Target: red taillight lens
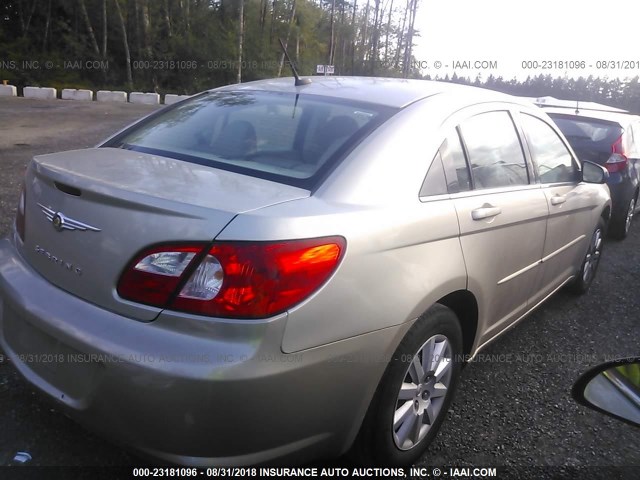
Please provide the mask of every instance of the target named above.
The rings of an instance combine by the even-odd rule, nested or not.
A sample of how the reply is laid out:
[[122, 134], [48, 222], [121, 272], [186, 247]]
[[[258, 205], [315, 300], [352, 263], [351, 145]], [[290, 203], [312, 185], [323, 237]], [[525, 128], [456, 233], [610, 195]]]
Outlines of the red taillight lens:
[[613, 143], [611, 148], [612, 154], [619, 154], [625, 157], [625, 153], [622, 141], [623, 141], [623, 137], [624, 136], [620, 135], [617, 140]]
[[604, 165], [607, 170], [611, 173], [621, 172], [627, 169], [628, 165], [628, 160], [626, 156], [616, 153], [611, 155], [611, 156]]
[[16, 230], [23, 243], [25, 240], [25, 228], [26, 194], [26, 190], [24, 184], [23, 184], [18, 205], [16, 216]]
[[611, 173], [614, 173], [626, 170], [628, 165], [628, 159], [625, 154], [624, 147], [622, 142], [623, 138], [622, 135], [613, 143], [611, 148], [612, 154], [605, 164], [605, 168]]
[[[335, 270], [345, 250], [345, 240], [341, 237], [324, 237], [326, 238], [277, 242], [216, 242], [194, 269], [190, 262], [183, 268], [179, 278], [145, 271], [142, 278], [146, 283], [143, 289], [134, 285], [140, 280], [141, 273], [133, 267], [151, 254], [172, 254], [175, 250], [170, 247], [160, 248], [137, 257], [120, 281], [118, 292], [125, 298], [163, 307], [172, 298], [167, 308], [205, 315], [232, 318], [265, 318], [285, 311], [307, 298], [319, 288]], [[202, 253], [202, 248], [198, 247], [195, 257]]]

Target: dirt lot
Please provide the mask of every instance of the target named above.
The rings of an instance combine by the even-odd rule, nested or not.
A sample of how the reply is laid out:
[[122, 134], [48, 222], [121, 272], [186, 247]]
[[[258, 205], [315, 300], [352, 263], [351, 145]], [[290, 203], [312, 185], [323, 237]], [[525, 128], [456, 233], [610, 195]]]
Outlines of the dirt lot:
[[53, 100], [54, 101], [6, 97], [0, 97], [0, 212], [0, 231], [6, 233], [13, 219], [22, 175], [30, 158], [39, 154], [90, 147], [139, 118], [159, 108], [155, 106], [127, 104], [116, 104]]
[[[597, 279], [589, 295], [577, 298], [561, 291], [539, 310], [490, 345], [477, 360], [464, 370], [460, 389], [443, 429], [421, 463], [427, 465], [517, 466], [526, 470], [533, 466], [640, 466], [640, 430], [581, 407], [571, 399], [569, 392], [575, 379], [588, 368], [610, 358], [638, 355], [640, 351], [640, 294], [640, 225], [636, 222], [626, 242], [608, 242]], [[155, 107], [55, 101], [34, 101], [8, 98], [0, 101], [0, 234], [7, 234], [13, 219], [20, 181], [27, 162], [34, 154], [91, 146], [129, 122], [151, 111]], [[122, 449], [93, 435], [62, 415], [20, 378], [11, 365], [6, 361], [0, 364], [0, 465], [7, 465], [17, 451], [28, 451], [33, 457], [32, 465], [125, 465], [141, 462]]]

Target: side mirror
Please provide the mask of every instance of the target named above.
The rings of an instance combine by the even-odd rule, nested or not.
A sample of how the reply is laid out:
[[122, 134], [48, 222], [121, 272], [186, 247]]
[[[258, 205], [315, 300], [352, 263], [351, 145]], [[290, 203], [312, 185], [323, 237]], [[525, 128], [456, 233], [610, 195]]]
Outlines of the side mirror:
[[640, 358], [633, 358], [602, 364], [592, 369], [581, 376], [572, 389], [572, 395], [580, 404], [636, 426], [640, 426]]
[[582, 161], [582, 181], [587, 183], [604, 184], [609, 177], [608, 171], [603, 167], [595, 163], [588, 161]]

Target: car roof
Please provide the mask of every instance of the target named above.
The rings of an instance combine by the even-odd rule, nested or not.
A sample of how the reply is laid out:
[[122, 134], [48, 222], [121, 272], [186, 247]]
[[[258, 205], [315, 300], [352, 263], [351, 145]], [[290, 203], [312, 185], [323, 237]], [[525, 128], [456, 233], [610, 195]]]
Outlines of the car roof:
[[561, 114], [566, 116], [570, 116], [595, 119], [615, 122], [623, 126], [640, 121], [640, 116], [631, 114], [620, 113], [588, 110], [578, 110], [577, 114], [575, 109], [568, 108], [548, 107], [542, 107], [542, 110], [549, 114]]
[[226, 86], [215, 90], [237, 91], [250, 90], [295, 93], [310, 95], [318, 95], [343, 99], [348, 99], [397, 108], [403, 108], [421, 99], [440, 94], [463, 95], [468, 97], [469, 101], [505, 101], [525, 105], [529, 104], [512, 96], [493, 91], [471, 86], [436, 81], [392, 78], [370, 77], [350, 77], [314, 76], [310, 78], [312, 83], [296, 87], [294, 83], [294, 78], [290, 77], [256, 81]]
[[627, 110], [619, 108], [613, 107], [612, 106], [584, 100], [566, 100], [560, 99], [550, 96], [546, 96], [542, 97], [517, 97], [526, 100], [540, 107], [551, 107], [574, 109], [578, 106], [580, 110], [590, 110], [617, 113], [629, 113]]

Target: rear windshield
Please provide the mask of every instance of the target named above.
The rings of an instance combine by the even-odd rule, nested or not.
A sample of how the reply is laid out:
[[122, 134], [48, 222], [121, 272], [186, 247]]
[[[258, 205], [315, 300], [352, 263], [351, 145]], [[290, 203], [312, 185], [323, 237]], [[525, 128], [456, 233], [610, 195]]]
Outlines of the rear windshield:
[[579, 154], [580, 150], [585, 148], [598, 150], [604, 152], [610, 153], [612, 144], [622, 135], [623, 129], [619, 124], [603, 120], [558, 114], [548, 114], [550, 116], [567, 139], [575, 151]]
[[226, 91], [207, 93], [162, 111], [119, 135], [102, 146], [130, 149], [183, 160], [282, 182], [311, 190], [320, 178], [375, 128], [391, 116], [397, 110], [382, 106], [358, 103], [319, 96], [255, 91]]

